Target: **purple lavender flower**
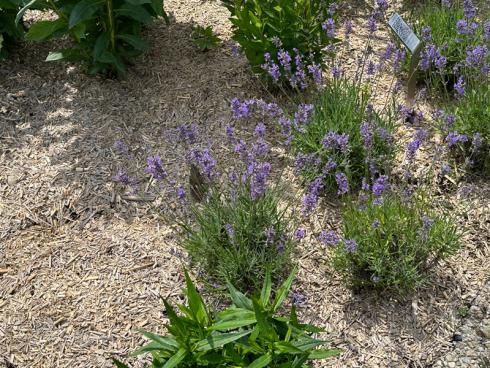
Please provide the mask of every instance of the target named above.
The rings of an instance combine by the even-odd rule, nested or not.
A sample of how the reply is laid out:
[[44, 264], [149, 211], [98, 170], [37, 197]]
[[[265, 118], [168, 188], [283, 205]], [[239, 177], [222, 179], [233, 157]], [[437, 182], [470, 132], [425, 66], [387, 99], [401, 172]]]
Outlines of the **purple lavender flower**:
[[368, 122], [363, 122], [360, 127], [360, 133], [363, 140], [363, 144], [366, 149], [369, 150], [372, 148], [374, 135], [370, 125]]
[[336, 246], [340, 241], [340, 239], [338, 235], [334, 231], [330, 231], [322, 230], [318, 237], [318, 240], [323, 244], [330, 246]]
[[270, 146], [264, 139], [260, 138], [252, 145], [252, 153], [254, 157], [256, 157], [265, 156], [268, 152], [270, 148]]
[[482, 147], [483, 143], [482, 138], [480, 133], [476, 133], [473, 135], [472, 142], [472, 148], [473, 152], [477, 152]]
[[332, 158], [328, 158], [328, 160], [323, 169], [323, 173], [327, 174], [328, 173], [332, 171], [337, 168], [337, 164]]
[[422, 140], [416, 137], [416, 138], [408, 143], [406, 149], [406, 156], [409, 161], [412, 161], [414, 158], [417, 151], [420, 147], [422, 143]]
[[451, 5], [451, 4], [450, 0], [441, 0], [441, 3], [445, 6], [449, 8]]
[[378, 9], [382, 12], [385, 12], [388, 8], [388, 4], [386, 0], [378, 0], [376, 1]]
[[275, 36], [274, 35], [271, 40], [274, 45], [278, 48], [282, 47], [282, 42], [279, 37]]
[[312, 153], [305, 155], [300, 153], [296, 156], [295, 163], [295, 171], [296, 173], [300, 173], [304, 168], [308, 167], [312, 167], [314, 168], [320, 165], [320, 159], [319, 159], [317, 154], [316, 153]]
[[349, 189], [347, 176], [342, 172], [338, 172], [335, 174], [335, 178], [338, 186], [338, 190], [337, 194], [340, 195], [346, 194], [347, 193]]
[[331, 3], [328, 9], [328, 13], [330, 16], [334, 16], [334, 14], [338, 11], [339, 7], [339, 5], [338, 4], [334, 2], [335, 3]]
[[132, 184], [133, 183], [133, 179], [128, 175], [126, 171], [122, 170], [119, 170], [116, 175], [115, 174], [112, 178], [113, 181], [128, 185]]
[[266, 129], [265, 124], [261, 122], [260, 122], [256, 125], [254, 133], [258, 135], [258, 136], [263, 137], [265, 135]]
[[457, 21], [456, 25], [457, 33], [461, 35], [471, 34], [470, 27], [469, 29], [468, 23], [465, 19], [461, 19]]
[[177, 129], [181, 141], [186, 143], [191, 144], [195, 143], [197, 140], [198, 131], [198, 127], [196, 123], [191, 123], [193, 124], [186, 124], [180, 125]]
[[283, 116], [281, 116], [278, 121], [279, 124], [281, 128], [281, 134], [287, 138], [289, 139], [291, 137], [292, 127], [293, 124], [291, 120]]
[[272, 227], [267, 227], [264, 232], [266, 236], [266, 244], [268, 245], [272, 245], [275, 241], [275, 237], [276, 233], [274, 228]]
[[306, 234], [306, 233], [305, 229], [301, 228], [297, 228], [299, 229], [296, 229], [294, 235], [297, 240], [300, 240], [304, 238]]
[[421, 218], [422, 225], [420, 229], [417, 232], [418, 236], [423, 240], [426, 240], [428, 236], [429, 231], [433, 224], [434, 224], [434, 220], [425, 215], [424, 214]]
[[289, 51], [281, 50], [278, 53], [278, 58], [279, 62], [284, 69], [285, 70], [288, 72], [291, 72], [291, 63], [292, 59], [288, 52]]
[[395, 51], [393, 63], [393, 71], [396, 73], [400, 71], [403, 60], [404, 61], [406, 54], [407, 53], [403, 50], [397, 48]]
[[388, 42], [384, 50], [380, 55], [380, 61], [383, 63], [391, 59], [396, 49], [396, 47], [394, 43], [392, 42]]
[[376, 66], [374, 62], [371, 60], [369, 60], [367, 67], [367, 75], [370, 76], [374, 75], [376, 70]]
[[226, 128], [226, 133], [228, 140], [229, 143], [232, 144], [235, 142], [234, 129], [231, 125], [227, 125]]
[[435, 63], [436, 67], [440, 70], [444, 69], [447, 63], [447, 59], [446, 57], [441, 55], [441, 56], [436, 59], [434, 63]]
[[228, 236], [228, 237], [231, 241], [233, 244], [235, 233], [234, 228], [232, 224], [228, 223], [224, 225], [225, 230]]
[[463, 77], [459, 77], [457, 81], [454, 85], [455, 95], [458, 98], [463, 97], [465, 93], [465, 83]]
[[314, 63], [310, 65], [309, 64], [308, 69], [309, 72], [312, 76], [313, 80], [315, 84], [320, 85], [322, 81], [322, 71], [320, 65]]
[[340, 68], [336, 66], [333, 66], [332, 69], [332, 74], [333, 78], [337, 79], [340, 78], [342, 73]]
[[353, 239], [345, 239], [344, 241], [345, 247], [345, 251], [346, 249], [347, 253], [351, 253], [351, 254], [355, 252], [357, 248], [357, 242]]
[[430, 26], [424, 26], [421, 31], [421, 35], [423, 40], [426, 42], [431, 42], [432, 40], [432, 36], [431, 31], [432, 31]]
[[451, 132], [447, 135], [445, 140], [448, 145], [449, 148], [451, 148], [457, 144], [460, 143], [464, 143], [468, 141], [468, 137], [466, 135], [458, 133], [459, 132], [454, 131], [452, 132]]
[[323, 177], [319, 176], [309, 185], [307, 192], [303, 198], [303, 202], [302, 211], [303, 215], [309, 215], [313, 211], [316, 206], [320, 192], [323, 187]]
[[377, 219], [375, 219], [372, 224], [372, 227], [376, 229], [378, 229], [379, 228], [381, 224], [379, 220]]
[[295, 113], [295, 117], [294, 122], [296, 126], [302, 125], [307, 123], [314, 108], [315, 107], [311, 104], [307, 104], [301, 103], [303, 104], [298, 105], [298, 109]]
[[374, 196], [379, 197], [386, 191], [389, 185], [388, 181], [388, 177], [386, 175], [382, 175], [377, 178], [373, 184], [372, 191], [374, 195]]
[[450, 167], [447, 163], [443, 163], [441, 167], [441, 175], [444, 176], [450, 173], [451, 172], [451, 168]]
[[188, 155], [188, 159], [199, 167], [201, 172], [209, 181], [213, 181], [218, 175], [216, 171], [217, 162], [212, 156], [208, 148], [203, 150], [195, 148], [190, 151]]
[[129, 149], [127, 145], [121, 140], [117, 140], [114, 144], [114, 147], [119, 154], [124, 155], [128, 155], [129, 151]]
[[325, 30], [328, 37], [330, 38], [334, 38], [335, 36], [335, 23], [333, 19], [331, 18], [329, 18], [326, 22], [322, 23], [322, 27], [324, 31]]
[[377, 26], [377, 22], [374, 16], [370, 16], [367, 24], [368, 30], [371, 36], [376, 32], [378, 28]]
[[162, 180], [166, 178], [168, 173], [164, 170], [162, 161], [160, 156], [158, 155], [154, 155], [156, 156], [149, 156], [147, 159], [147, 166], [145, 170], [145, 172], [150, 174], [157, 180]]
[[180, 200], [181, 200], [185, 199], [186, 193], [185, 189], [181, 186], [179, 186], [176, 191], [177, 198]]
[[471, 19], [475, 17], [476, 15], [476, 8], [473, 3], [472, 0], [464, 0], [463, 6], [464, 10], [464, 14], [466, 18]]
[[466, 51], [466, 62], [467, 66], [472, 67], [478, 67], [484, 64], [486, 56], [488, 55], [488, 50], [487, 46], [484, 46], [478, 45], [474, 47], [468, 47]]
[[487, 19], [483, 25], [483, 33], [485, 40], [489, 40], [490, 38], [490, 19]]
[[349, 17], [344, 23], [344, 34], [346, 38], [350, 38], [349, 37], [352, 32], [353, 28], [353, 24], [351, 19]]
[[252, 104], [251, 101], [246, 101], [242, 102], [237, 98], [233, 98], [231, 102], [231, 106], [233, 114], [233, 117], [236, 119], [246, 118], [250, 117], [251, 113], [251, 109], [250, 108]]
[[292, 304], [297, 308], [303, 307], [306, 301], [306, 297], [303, 294], [294, 292], [292, 292], [291, 295]]
[[271, 170], [271, 164], [267, 162], [262, 163], [254, 164], [253, 171], [253, 175], [250, 182], [250, 187], [252, 199], [256, 199], [265, 193], [267, 189], [267, 184], [266, 182]]

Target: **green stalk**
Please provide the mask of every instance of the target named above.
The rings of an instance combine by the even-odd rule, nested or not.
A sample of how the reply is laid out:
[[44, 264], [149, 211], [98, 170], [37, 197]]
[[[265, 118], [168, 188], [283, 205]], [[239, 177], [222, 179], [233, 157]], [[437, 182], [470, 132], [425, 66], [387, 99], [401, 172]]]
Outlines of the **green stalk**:
[[115, 50], [115, 31], [113, 13], [113, 5], [112, 0], [107, 0], [107, 7], [109, 26], [110, 36], [110, 40], [111, 50], [113, 54]]

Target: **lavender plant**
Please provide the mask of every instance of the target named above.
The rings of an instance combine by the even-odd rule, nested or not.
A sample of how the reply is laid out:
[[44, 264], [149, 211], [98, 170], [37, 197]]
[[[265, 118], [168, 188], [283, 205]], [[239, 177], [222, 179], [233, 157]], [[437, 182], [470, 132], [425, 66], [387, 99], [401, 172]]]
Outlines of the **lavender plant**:
[[490, 35], [490, 20], [480, 22], [476, 17], [477, 9], [471, 0], [462, 1], [428, 1], [416, 11], [413, 22], [416, 33], [421, 36], [425, 44], [421, 54], [419, 79], [427, 84], [430, 88], [445, 92], [447, 96], [454, 96], [458, 98], [464, 95], [465, 89], [480, 84], [481, 78], [485, 79], [488, 75], [489, 69], [490, 55], [488, 51]]
[[343, 211], [343, 234], [334, 243], [333, 266], [349, 284], [356, 288], [370, 288], [393, 291], [401, 294], [405, 294], [414, 290], [426, 281], [428, 271], [440, 261], [455, 253], [460, 246], [458, 230], [449, 216], [437, 213], [430, 208], [429, 204], [419, 191], [410, 196], [388, 190], [388, 179], [382, 176], [370, 187], [366, 186], [357, 200], [347, 201]]
[[231, 21], [233, 25], [233, 39], [240, 45], [250, 64], [253, 71], [276, 82], [287, 82], [291, 79], [295, 85], [302, 86], [305, 75], [312, 69], [314, 75], [323, 63], [324, 49], [338, 41], [335, 35], [335, 17], [339, 6], [331, 0], [324, 1], [316, 0], [295, 0], [291, 1], [277, 0], [260, 1], [244, 0], [223, 0], [224, 5], [231, 11]]
[[369, 95], [366, 89], [344, 77], [336, 77], [322, 90], [314, 108], [311, 119], [295, 126], [292, 142], [292, 146], [297, 154], [296, 163], [296, 170], [303, 175], [307, 183], [311, 183], [309, 192], [318, 192], [322, 191], [341, 194], [346, 194], [349, 189], [358, 189], [364, 177], [376, 177], [389, 171], [395, 151], [394, 141], [392, 135], [395, 124], [394, 119], [390, 114], [383, 116], [375, 110], [369, 102]]

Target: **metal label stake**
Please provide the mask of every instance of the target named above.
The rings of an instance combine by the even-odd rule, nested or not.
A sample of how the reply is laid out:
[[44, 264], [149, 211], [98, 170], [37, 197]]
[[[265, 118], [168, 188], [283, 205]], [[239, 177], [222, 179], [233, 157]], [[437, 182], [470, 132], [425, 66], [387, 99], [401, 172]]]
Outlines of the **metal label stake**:
[[402, 18], [398, 13], [394, 13], [390, 18], [388, 22], [389, 26], [412, 55], [410, 63], [409, 78], [407, 88], [407, 102], [411, 104], [413, 102], [415, 95], [417, 74], [416, 71], [419, 61], [422, 43], [405, 21]]

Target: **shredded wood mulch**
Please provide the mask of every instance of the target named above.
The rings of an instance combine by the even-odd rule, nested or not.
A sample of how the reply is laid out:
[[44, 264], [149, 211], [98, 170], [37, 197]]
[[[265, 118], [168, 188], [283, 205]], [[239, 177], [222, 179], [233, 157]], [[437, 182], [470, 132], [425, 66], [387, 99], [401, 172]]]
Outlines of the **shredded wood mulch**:
[[[174, 18], [169, 27], [160, 19], [146, 31], [152, 50], [134, 62], [125, 81], [119, 81], [87, 76], [77, 66], [43, 62], [49, 50], [54, 50], [60, 41], [20, 46], [11, 59], [0, 64], [0, 366], [13, 367], [111, 367], [111, 356], [123, 357], [145, 342], [137, 329], [164, 333], [165, 318], [161, 297], [182, 303], [183, 267], [187, 260], [177, 245], [175, 225], [160, 218], [153, 197], [133, 197], [110, 180], [123, 163], [114, 150], [114, 142], [121, 138], [139, 158], [156, 151], [172, 163], [176, 180], [186, 180], [187, 168], [179, 163], [185, 148], [176, 146], [170, 134], [179, 124], [196, 122], [218, 151], [224, 148], [223, 128], [231, 119], [228, 102], [234, 97], [269, 98], [259, 82], [248, 72], [245, 57], [232, 54], [227, 10], [216, 1], [171, 0], [164, 4]], [[408, 299], [354, 293], [344, 286], [328, 265], [328, 251], [320, 246], [311, 234], [326, 224], [338, 225], [339, 214], [336, 205], [326, 203], [308, 226], [309, 237], [302, 245], [296, 259], [301, 267], [293, 289], [305, 295], [307, 303], [299, 309], [302, 319], [325, 327], [333, 345], [345, 349], [341, 356], [316, 364], [321, 367], [429, 367], [451, 350], [453, 334], [462, 322], [457, 309], [463, 305], [470, 306], [475, 298], [484, 304], [481, 293], [490, 275], [490, 183], [478, 179], [443, 193], [445, 201], [434, 199], [434, 204], [451, 203], [443, 210], [457, 213], [461, 227], [466, 229], [463, 250], [436, 268], [430, 284]], [[211, 25], [224, 41], [218, 49], [203, 54], [193, 46], [190, 37], [193, 24]], [[362, 1], [350, 1], [348, 9], [357, 24], [365, 20], [370, 5]], [[354, 34], [353, 47], [362, 47], [363, 34]], [[387, 29], [382, 27], [378, 48], [388, 37]], [[142, 366], [144, 359], [130, 358], [135, 367]]]

